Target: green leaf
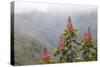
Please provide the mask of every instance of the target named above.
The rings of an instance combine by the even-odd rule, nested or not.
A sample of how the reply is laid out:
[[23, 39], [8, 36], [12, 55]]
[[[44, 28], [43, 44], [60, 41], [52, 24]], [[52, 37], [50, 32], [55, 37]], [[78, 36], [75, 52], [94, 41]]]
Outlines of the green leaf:
[[77, 29], [73, 29], [73, 32], [77, 32], [78, 30]]

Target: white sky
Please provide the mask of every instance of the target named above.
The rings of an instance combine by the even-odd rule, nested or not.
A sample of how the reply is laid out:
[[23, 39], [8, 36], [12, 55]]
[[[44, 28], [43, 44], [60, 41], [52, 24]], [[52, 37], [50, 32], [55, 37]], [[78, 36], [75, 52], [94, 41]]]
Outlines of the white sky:
[[26, 12], [30, 12], [35, 10], [45, 12], [48, 10], [48, 6], [50, 5], [46, 4], [35, 3], [29, 2], [15, 2], [15, 13], [21, 13]]
[[70, 13], [77, 12], [75, 13], [84, 12], [82, 13], [87, 12], [85, 13], [91, 12], [92, 9], [92, 11], [96, 10], [97, 7], [93, 6], [89, 6], [77, 5], [68, 5], [70, 4], [66, 5], [61, 4], [63, 5], [61, 5], [57, 4], [59, 5], [53, 4], [40, 3], [26, 2], [15, 2], [15, 13], [27, 13], [35, 10], [36, 11], [40, 11], [45, 13], [46, 12], [50, 11], [53, 12], [51, 11], [56, 12], [54, 11], [59, 12], [66, 12], [67, 10], [67, 13]]

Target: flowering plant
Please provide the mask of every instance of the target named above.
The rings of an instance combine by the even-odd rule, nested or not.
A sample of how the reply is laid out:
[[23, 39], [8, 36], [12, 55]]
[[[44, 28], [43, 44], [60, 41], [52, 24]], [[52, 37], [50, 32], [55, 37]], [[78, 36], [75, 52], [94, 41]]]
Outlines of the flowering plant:
[[92, 39], [93, 41], [93, 37], [89, 26], [88, 30], [84, 33], [84, 34], [83, 38], [80, 40], [78, 39], [77, 34], [78, 30], [75, 28], [74, 27], [72, 23], [72, 21], [70, 17], [69, 16], [67, 23], [67, 25], [66, 25], [63, 33], [61, 34], [59, 38], [58, 45], [54, 50], [54, 57], [55, 57], [59, 58], [55, 60], [57, 61], [53, 61], [51, 62], [51, 57], [47, 50], [47, 48], [44, 48], [44, 51], [41, 58], [43, 59], [41, 60], [45, 63], [52, 63], [52, 62], [55, 63], [53, 62], [57, 63], [72, 62], [84, 61], [88, 61], [97, 60], [97, 52], [96, 54], [97, 50], [97, 48], [98, 47], [94, 46]]

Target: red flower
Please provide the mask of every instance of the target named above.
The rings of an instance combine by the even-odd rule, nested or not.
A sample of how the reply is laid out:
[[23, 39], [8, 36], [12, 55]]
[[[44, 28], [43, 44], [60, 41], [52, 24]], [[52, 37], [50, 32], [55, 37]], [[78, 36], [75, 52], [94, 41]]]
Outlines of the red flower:
[[84, 34], [84, 36], [82, 40], [87, 41], [91, 41], [92, 40], [92, 36], [91, 31], [89, 26], [87, 33], [86, 31]]
[[50, 56], [48, 52], [47, 48], [44, 48], [43, 52], [41, 57], [44, 62], [45, 63], [49, 63], [50, 61]]
[[72, 21], [71, 20], [70, 15], [69, 18], [67, 22], [67, 28], [68, 32], [71, 32], [73, 29]]
[[63, 49], [64, 47], [64, 40], [61, 34], [60, 36], [59, 45], [59, 49]]

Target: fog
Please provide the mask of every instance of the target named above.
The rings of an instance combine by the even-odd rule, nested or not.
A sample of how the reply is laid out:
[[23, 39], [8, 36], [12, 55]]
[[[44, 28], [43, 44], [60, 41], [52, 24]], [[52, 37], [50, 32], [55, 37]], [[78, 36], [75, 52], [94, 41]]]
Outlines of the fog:
[[15, 32], [29, 34], [30, 36], [34, 35], [38, 38], [42, 39], [43, 41], [47, 42], [51, 45], [57, 45], [60, 34], [62, 34], [64, 29], [66, 26], [68, 17], [70, 16], [74, 27], [77, 29], [78, 29], [78, 37], [80, 40], [83, 34], [87, 29], [90, 25], [91, 29], [91, 31], [93, 35], [97, 38], [96, 35], [97, 37], [97, 7], [93, 6], [74, 5], [70, 5], [60, 4], [56, 5], [56, 4], [37, 3], [23, 2], [24, 3], [18, 2], [16, 2], [15, 5], [15, 20], [14, 24], [15, 28]]

